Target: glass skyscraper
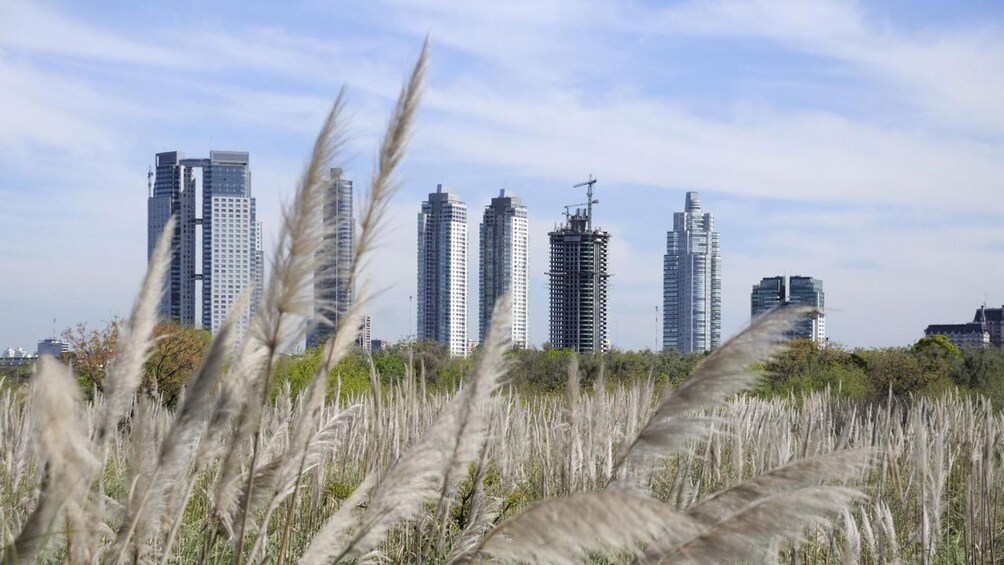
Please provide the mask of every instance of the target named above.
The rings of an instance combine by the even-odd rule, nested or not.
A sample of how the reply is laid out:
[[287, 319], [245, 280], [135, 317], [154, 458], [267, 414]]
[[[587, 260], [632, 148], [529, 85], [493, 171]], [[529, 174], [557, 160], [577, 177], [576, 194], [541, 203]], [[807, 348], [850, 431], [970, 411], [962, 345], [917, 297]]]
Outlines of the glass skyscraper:
[[787, 299], [785, 276], [764, 277], [759, 284], [753, 286], [751, 294], [751, 318], [754, 318], [785, 302]]
[[323, 240], [314, 281], [315, 301], [315, 326], [307, 337], [307, 347], [313, 347], [324, 343], [332, 334], [340, 316], [351, 308], [354, 298], [354, 290], [349, 282], [354, 256], [354, 244], [355, 224], [353, 216], [353, 182], [345, 178], [341, 168], [332, 168], [330, 172], [330, 183], [325, 194], [323, 210]]
[[687, 192], [685, 203], [685, 211], [674, 213], [674, 229], [667, 233], [667, 251], [664, 257], [663, 304], [663, 348], [676, 348], [680, 353], [703, 352], [717, 348], [721, 341], [721, 314], [722, 292], [720, 243], [719, 233], [714, 230], [714, 219], [711, 213], [702, 213], [697, 192]]
[[182, 153], [175, 151], [155, 154], [155, 170], [149, 176], [153, 182], [148, 187], [148, 261], [169, 218], [174, 216], [176, 220], [171, 242], [172, 250], [167, 285], [158, 308], [158, 317], [184, 325], [195, 325], [196, 287], [196, 181], [191, 167], [182, 165]]
[[797, 303], [812, 306], [819, 310], [817, 314], [812, 314], [797, 322], [787, 335], [792, 339], [804, 339], [823, 343], [825, 339], [825, 316], [823, 312], [825, 305], [822, 280], [804, 276], [792, 276], [786, 281], [785, 276], [764, 277], [760, 283], [753, 286], [751, 294], [751, 319], [756, 317], [783, 303]]
[[808, 339], [820, 343], [824, 343], [826, 338], [825, 323], [825, 315], [822, 313], [825, 307], [823, 287], [823, 281], [806, 276], [789, 276], [788, 302], [797, 303], [815, 307], [820, 312], [808, 316], [796, 324], [792, 331], [793, 336], [802, 339]]
[[528, 229], [527, 210], [519, 198], [507, 194], [504, 189], [485, 209], [480, 227], [480, 281], [479, 304], [479, 341], [484, 342], [495, 303], [505, 292], [511, 292], [512, 344], [516, 347], [526, 348], [527, 344], [528, 248]]
[[[152, 251], [170, 215], [177, 215], [168, 289], [160, 306], [159, 315], [184, 324], [195, 324], [195, 281], [202, 278], [202, 327], [215, 333], [221, 326], [234, 301], [244, 289], [250, 287], [254, 298], [262, 295], [263, 262], [260, 246], [260, 224], [256, 221], [255, 200], [251, 195], [251, 181], [248, 152], [211, 151], [209, 158], [185, 159], [180, 152], [157, 153], [155, 180], [148, 201], [148, 254]], [[195, 218], [196, 197], [194, 168], [202, 171], [202, 218]], [[202, 225], [202, 274], [196, 274], [196, 228]], [[240, 337], [246, 330], [255, 307], [251, 305], [238, 319], [237, 330]]]
[[467, 205], [441, 183], [422, 205], [418, 218], [417, 237], [418, 242], [417, 261], [418, 266], [417, 289], [417, 338], [421, 341], [432, 341], [446, 345], [451, 356], [464, 357], [468, 354], [467, 331], [468, 290], [467, 262], [468, 252]]

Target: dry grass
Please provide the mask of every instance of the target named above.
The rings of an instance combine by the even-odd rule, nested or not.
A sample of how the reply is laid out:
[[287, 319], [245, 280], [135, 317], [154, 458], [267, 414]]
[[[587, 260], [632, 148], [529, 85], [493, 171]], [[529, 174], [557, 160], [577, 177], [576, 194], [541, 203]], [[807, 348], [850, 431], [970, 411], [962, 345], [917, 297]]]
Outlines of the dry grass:
[[[366, 294], [340, 319], [311, 383], [298, 397], [269, 398], [277, 358], [303, 334], [321, 235], [318, 218], [326, 171], [337, 154], [342, 103], [339, 97], [315, 144], [296, 195], [288, 209], [269, 287], [240, 349], [233, 350], [233, 337], [243, 306], [238, 306], [220, 332], [174, 413], [136, 393], [143, 358], [150, 345], [152, 309], [163, 282], [166, 244], [162, 241], [108, 376], [105, 396], [83, 405], [69, 369], [48, 359], [38, 365], [29, 395], [6, 391], [0, 397], [0, 535], [4, 563], [65, 562], [329, 563], [338, 561], [449, 562], [492, 561], [690, 563], [785, 560], [795, 562], [997, 562], [999, 555], [1002, 420], [987, 403], [954, 397], [864, 408], [816, 394], [801, 401], [767, 401], [734, 395], [756, 379], [749, 366], [776, 351], [786, 328], [805, 311], [784, 309], [760, 319], [705, 360], [682, 386], [662, 391], [650, 380], [614, 389], [579, 390], [576, 365], [570, 366], [565, 397], [525, 397], [505, 388], [508, 309], [501, 300], [474, 373], [452, 394], [427, 395], [412, 366], [403, 382], [382, 388], [373, 368], [374, 392], [337, 404], [325, 404], [329, 371], [349, 349]], [[425, 48], [403, 88], [376, 160], [369, 201], [364, 209], [355, 264], [363, 263], [390, 197], [420, 96], [426, 58]]]

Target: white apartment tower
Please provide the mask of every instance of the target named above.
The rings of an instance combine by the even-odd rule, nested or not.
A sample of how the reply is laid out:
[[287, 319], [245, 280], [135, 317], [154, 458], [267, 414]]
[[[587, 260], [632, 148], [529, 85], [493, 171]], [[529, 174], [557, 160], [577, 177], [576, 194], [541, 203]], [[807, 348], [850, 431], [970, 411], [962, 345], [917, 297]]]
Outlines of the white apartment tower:
[[[257, 294], [257, 286], [263, 283], [257, 279], [258, 270], [257, 257], [258, 225], [256, 219], [255, 200], [251, 195], [251, 183], [248, 152], [210, 151], [210, 158], [199, 163], [203, 170], [203, 257], [203, 293], [202, 326], [215, 334], [225, 320], [233, 303], [245, 288], [251, 287], [253, 294]], [[237, 335], [242, 337], [250, 321], [250, 311], [238, 319]]]
[[[250, 288], [253, 298], [262, 295], [263, 263], [261, 248], [261, 225], [256, 221], [255, 200], [252, 196], [248, 152], [211, 151], [209, 158], [185, 159], [180, 152], [157, 153], [155, 181], [150, 189], [148, 204], [148, 254], [152, 252], [169, 216], [176, 215], [178, 219], [175, 227], [168, 289], [160, 305], [159, 314], [183, 324], [195, 324], [196, 280], [202, 280], [202, 327], [215, 333], [223, 323], [233, 303], [244, 289]], [[202, 170], [202, 218], [196, 218], [195, 169]], [[253, 304], [238, 320], [238, 336], [243, 336], [255, 309]], [[202, 226], [201, 251], [202, 273], [196, 274], [196, 228]]]
[[528, 229], [527, 210], [519, 198], [507, 194], [503, 189], [497, 198], [493, 198], [485, 209], [480, 227], [480, 277], [479, 300], [479, 342], [484, 343], [496, 300], [507, 292], [511, 292], [511, 340], [514, 347], [525, 348], [528, 340], [527, 317], [528, 273]]
[[663, 306], [663, 348], [675, 348], [681, 353], [704, 352], [717, 348], [721, 341], [721, 314], [722, 292], [720, 243], [719, 233], [714, 230], [714, 219], [711, 213], [702, 213], [697, 192], [688, 192], [686, 196], [685, 211], [674, 213], [674, 229], [667, 233], [667, 251], [664, 257]]
[[467, 356], [467, 312], [468, 308], [467, 291], [467, 253], [468, 237], [466, 204], [441, 183], [422, 205], [418, 218], [417, 235], [418, 244], [417, 259], [418, 268], [417, 289], [417, 340], [435, 341], [447, 346], [451, 356]]

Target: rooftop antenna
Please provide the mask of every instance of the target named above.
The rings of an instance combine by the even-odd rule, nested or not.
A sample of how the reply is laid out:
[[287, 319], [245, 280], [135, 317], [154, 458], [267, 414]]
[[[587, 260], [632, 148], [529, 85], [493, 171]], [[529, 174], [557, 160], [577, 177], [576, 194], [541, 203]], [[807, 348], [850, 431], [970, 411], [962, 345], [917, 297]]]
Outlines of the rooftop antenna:
[[585, 205], [587, 206], [587, 230], [591, 230], [592, 226], [592, 205], [600, 202], [594, 199], [593, 196], [594, 184], [598, 181], [589, 173], [588, 180], [574, 185], [573, 188], [579, 188], [583, 186], [587, 186], [587, 202], [580, 204], [576, 204], [565, 206], [565, 214], [567, 219], [570, 215], [569, 209], [574, 206]]
[[152, 167], [150, 167], [149, 166], [147, 175], [148, 185], [148, 196], [152, 197], [152, 181], [154, 174], [152, 170]]

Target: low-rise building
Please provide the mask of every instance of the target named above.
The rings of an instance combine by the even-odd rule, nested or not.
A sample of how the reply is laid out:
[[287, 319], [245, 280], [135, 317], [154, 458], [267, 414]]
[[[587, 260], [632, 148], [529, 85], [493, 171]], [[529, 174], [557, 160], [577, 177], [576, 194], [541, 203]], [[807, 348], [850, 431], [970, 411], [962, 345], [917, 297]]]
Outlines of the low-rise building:
[[977, 322], [960, 324], [933, 324], [928, 326], [925, 330], [925, 336], [941, 335], [947, 338], [953, 344], [960, 348], [984, 347], [991, 343], [990, 334], [984, 324]]

